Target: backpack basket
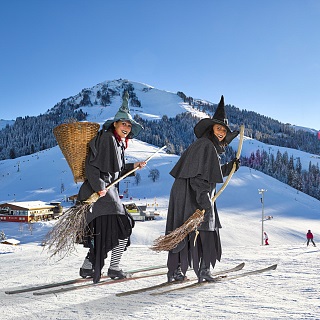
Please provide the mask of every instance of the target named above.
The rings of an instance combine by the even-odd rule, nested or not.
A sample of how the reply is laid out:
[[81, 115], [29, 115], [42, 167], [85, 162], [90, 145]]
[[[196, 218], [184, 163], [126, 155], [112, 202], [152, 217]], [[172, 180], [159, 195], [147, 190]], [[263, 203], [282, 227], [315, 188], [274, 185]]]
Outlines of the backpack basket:
[[93, 137], [99, 132], [100, 126], [98, 123], [88, 122], [73, 122], [69, 123], [65, 123], [58, 126], [53, 129], [53, 132], [60, 148], [72, 172], [75, 182], [83, 182], [85, 179], [85, 162], [89, 147], [88, 144]]

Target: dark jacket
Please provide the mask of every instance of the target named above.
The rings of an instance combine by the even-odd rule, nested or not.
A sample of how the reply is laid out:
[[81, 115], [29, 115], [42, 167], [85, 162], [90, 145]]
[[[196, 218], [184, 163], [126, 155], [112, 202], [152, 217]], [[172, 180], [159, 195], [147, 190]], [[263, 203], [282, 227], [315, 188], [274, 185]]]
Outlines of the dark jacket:
[[[133, 163], [125, 164], [124, 149], [125, 149], [122, 141], [118, 141], [112, 132], [110, 131], [101, 130], [96, 137], [91, 140], [89, 144], [89, 151], [86, 160], [85, 169], [86, 179], [79, 190], [78, 199], [80, 201], [86, 200], [95, 192], [103, 190], [108, 185], [135, 167]], [[118, 188], [114, 186], [110, 188], [105, 196], [101, 197], [93, 204], [92, 209], [87, 215], [87, 223], [89, 223], [98, 216], [119, 214], [124, 215], [125, 211], [119, 197]]]
[[232, 168], [232, 164], [220, 165], [220, 158], [217, 149], [212, 141], [206, 137], [201, 137], [188, 147], [170, 173], [175, 178], [170, 195], [166, 228], [166, 235], [182, 225], [197, 209], [205, 209], [205, 220], [197, 230], [213, 231], [217, 228], [221, 228], [218, 214], [215, 203], [213, 204], [211, 200], [214, 195], [217, 183], [223, 183], [223, 177], [229, 174]]

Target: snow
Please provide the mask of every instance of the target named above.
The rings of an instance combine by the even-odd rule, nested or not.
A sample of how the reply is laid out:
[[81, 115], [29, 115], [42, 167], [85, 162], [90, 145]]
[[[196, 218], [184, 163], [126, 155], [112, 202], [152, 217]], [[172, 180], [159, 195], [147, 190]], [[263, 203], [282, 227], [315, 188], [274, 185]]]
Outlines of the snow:
[[[320, 319], [320, 294], [319, 247], [306, 246], [306, 231], [311, 228], [317, 245], [320, 238], [319, 201], [257, 171], [241, 166], [217, 201], [222, 226], [221, 235], [223, 255], [213, 271], [218, 271], [245, 262], [244, 272], [278, 263], [277, 269], [263, 274], [212, 284], [199, 288], [156, 296], [147, 293], [117, 298], [116, 293], [148, 286], [166, 281], [166, 275], [109, 285], [99, 286], [65, 293], [35, 296], [30, 293], [7, 295], [4, 290], [77, 278], [79, 270], [87, 251], [79, 244], [71, 256], [62, 259], [58, 257], [50, 258], [50, 253], [41, 245], [44, 237], [56, 221], [40, 222], [29, 224], [0, 222], [0, 232], [4, 232], [7, 238], [19, 244], [13, 245], [0, 243], [1, 270], [0, 291], [0, 305], [1, 319], [11, 320], [57, 319], [61, 320], [88, 319], [146, 319], [150, 320], [179, 319]], [[81, 184], [74, 183], [71, 172], [59, 148], [55, 147], [32, 155], [0, 161], [0, 203], [18, 201], [60, 201], [65, 209], [72, 204], [65, 201], [66, 197], [77, 193]], [[147, 167], [140, 171], [141, 181], [138, 186], [132, 178], [127, 178], [130, 198], [124, 199], [148, 205], [148, 210], [156, 210], [158, 215], [154, 221], [137, 222], [132, 235], [132, 244], [123, 255], [121, 266], [126, 271], [154, 265], [165, 265], [167, 253], [150, 251], [153, 241], [164, 232], [170, 190], [173, 180], [169, 173], [179, 157], [161, 152], [149, 161]], [[176, 95], [168, 93], [156, 107], [148, 107], [148, 101], [158, 101], [160, 91], [150, 87], [144, 96], [143, 104], [147, 106], [141, 111], [149, 118], [160, 118], [164, 113], [161, 108], [165, 105], [167, 110], [173, 111], [171, 115], [185, 111], [197, 113], [178, 99]], [[309, 162], [315, 164], [320, 161], [319, 156], [291, 149], [270, 146], [246, 137], [241, 154], [249, 156], [251, 152], [264, 149], [269, 152], [286, 151], [295, 158], [299, 156], [304, 169], [308, 168]], [[159, 148], [134, 139], [127, 150], [127, 162], [146, 159]], [[102, 123], [116, 112], [119, 106], [115, 103], [111, 108], [91, 107], [83, 111], [90, 113], [90, 121]], [[263, 226], [269, 237], [269, 246], [262, 245], [262, 205], [258, 189], [264, 189], [264, 215], [274, 217], [263, 222]], [[160, 173], [159, 181], [153, 182], [148, 177], [149, 171], [156, 167]], [[126, 183], [120, 182], [120, 193], [126, 189]], [[187, 272], [189, 278], [195, 278], [193, 270]], [[239, 140], [235, 139], [231, 144], [236, 148]], [[108, 256], [103, 273], [110, 263]], [[139, 85], [135, 84], [138, 91]]]
[[15, 239], [4, 239], [6, 240], [2, 240], [1, 243], [4, 244], [16, 245], [20, 244], [20, 241]]
[[[124, 297], [116, 297], [117, 293], [159, 283], [165, 281], [165, 275], [105, 286], [96, 287], [47, 296], [34, 296], [30, 293], [14, 295], [5, 295], [5, 289], [75, 278], [80, 264], [85, 254], [84, 250], [79, 247], [79, 252], [71, 257], [58, 262], [49, 260], [42, 248], [31, 244], [16, 246], [8, 246], [0, 244], [2, 277], [1, 284], [1, 305], [2, 319], [153, 319], [265, 319], [319, 319], [319, 252], [317, 248], [304, 246], [302, 241], [288, 243], [285, 238], [283, 243], [271, 242], [270, 246], [249, 245], [243, 244], [228, 246], [223, 240], [224, 252], [222, 262], [215, 267], [216, 271], [233, 266], [243, 261], [247, 264], [244, 270], [251, 270], [255, 268], [278, 263], [278, 269], [267, 273], [210, 285], [200, 288], [158, 296], [152, 296], [148, 293]], [[146, 246], [133, 244], [123, 256], [122, 263], [126, 270], [153, 265], [163, 265], [166, 260], [166, 253], [155, 253]], [[190, 270], [189, 277], [194, 276]], [[234, 230], [228, 229], [229, 234]], [[139, 233], [139, 226], [135, 232]]]
[[[2, 319], [190, 319], [194, 317], [202, 319], [319, 319], [319, 247], [306, 247], [305, 234], [308, 229], [312, 230], [317, 244], [320, 234], [319, 201], [295, 190], [271, 177], [241, 166], [217, 201], [222, 224], [221, 235], [223, 250], [222, 261], [215, 266], [215, 271], [234, 266], [242, 261], [246, 263], [244, 270], [251, 270], [278, 263], [277, 269], [263, 274], [209, 285], [195, 289], [152, 297], [149, 293], [117, 298], [116, 293], [166, 281], [166, 275], [110, 285], [100, 286], [48, 296], [35, 296], [30, 293], [7, 295], [3, 291], [14, 288], [76, 278], [87, 251], [79, 245], [72, 255], [63, 259], [49, 257], [49, 252], [41, 246], [42, 239], [55, 221], [35, 223], [31, 225], [7, 222], [0, 222], [0, 228], [8, 238], [20, 241], [19, 245], [0, 244], [1, 270], [0, 292]], [[166, 252], [153, 252], [150, 247], [155, 239], [164, 232], [170, 187], [173, 181], [168, 173], [179, 157], [159, 152], [148, 164], [148, 168], [140, 171], [141, 183], [137, 186], [132, 179], [128, 190], [134, 201], [147, 203], [149, 208], [157, 208], [158, 215], [155, 221], [137, 222], [133, 232], [131, 247], [124, 253], [121, 265], [125, 271], [153, 265], [166, 265]], [[16, 173], [15, 160], [2, 161], [2, 167], [6, 167], [13, 184], [6, 177], [2, 177], [1, 197], [15, 193], [20, 201], [39, 199], [52, 201], [61, 197], [59, 183], [62, 176], [70, 175], [58, 148], [53, 148], [36, 156], [22, 157], [20, 171]], [[156, 148], [135, 139], [128, 150], [128, 161], [147, 158]], [[262, 210], [258, 188], [267, 190], [264, 194], [264, 214], [274, 218], [264, 221], [264, 229], [269, 235], [269, 246], [261, 246]], [[149, 168], [159, 168], [160, 178], [154, 183], [147, 177]], [[69, 193], [75, 192], [78, 186], [69, 182], [65, 183]], [[188, 271], [188, 278], [195, 278], [193, 271]], [[49, 160], [53, 165], [46, 171]], [[103, 271], [108, 267], [109, 256]]]

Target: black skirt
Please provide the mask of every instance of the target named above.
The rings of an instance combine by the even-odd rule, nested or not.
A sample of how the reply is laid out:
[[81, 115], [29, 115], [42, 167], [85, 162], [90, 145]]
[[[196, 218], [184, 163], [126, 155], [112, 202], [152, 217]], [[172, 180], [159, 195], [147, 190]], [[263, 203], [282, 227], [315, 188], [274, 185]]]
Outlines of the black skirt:
[[122, 215], [117, 214], [113, 215], [103, 215], [96, 218], [90, 223], [86, 231], [86, 236], [83, 245], [86, 247], [90, 248], [89, 253], [89, 261], [93, 264], [94, 272], [93, 282], [99, 282], [101, 275], [101, 271], [104, 266], [104, 261], [108, 253], [119, 244], [119, 239], [128, 239], [127, 248], [130, 244], [130, 236], [132, 232], [133, 225], [133, 221], [131, 217], [127, 215]]

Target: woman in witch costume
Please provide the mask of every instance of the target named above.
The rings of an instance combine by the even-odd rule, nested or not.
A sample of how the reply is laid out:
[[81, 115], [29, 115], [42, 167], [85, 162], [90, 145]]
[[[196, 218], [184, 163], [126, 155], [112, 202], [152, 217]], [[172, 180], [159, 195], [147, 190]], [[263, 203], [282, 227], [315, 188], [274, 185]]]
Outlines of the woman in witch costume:
[[128, 140], [138, 135], [143, 127], [135, 121], [129, 113], [128, 102], [129, 95], [125, 91], [122, 105], [113, 119], [105, 122], [102, 129], [98, 133], [89, 143], [89, 152], [86, 159], [85, 169], [86, 179], [79, 191], [78, 200], [83, 201], [87, 199], [95, 192], [99, 193], [99, 198], [93, 205], [91, 209], [86, 216], [87, 227], [84, 246], [89, 248], [89, 251], [80, 270], [80, 276], [84, 277], [93, 277], [93, 283], [99, 282], [101, 275], [101, 271], [104, 265], [104, 260], [107, 256], [108, 252], [111, 251], [110, 265], [108, 270], [108, 274], [112, 279], [126, 278], [126, 273], [121, 270], [119, 266], [120, 260], [125, 249], [130, 243], [129, 238], [131, 234], [134, 222], [124, 208], [121, 202], [118, 191], [118, 186], [113, 186], [107, 191], [104, 189], [110, 184], [131, 170], [137, 167], [141, 168], [145, 166], [146, 162], [125, 163], [124, 152], [128, 144]]
[[221, 248], [219, 230], [221, 226], [215, 202], [211, 201], [216, 188], [216, 183], [223, 183], [223, 177], [227, 176], [232, 169], [234, 163], [236, 163], [236, 171], [239, 167], [239, 159], [235, 159], [221, 166], [219, 154], [223, 153], [225, 147], [238, 135], [238, 131], [232, 132], [229, 127], [224, 108], [224, 97], [222, 96], [216, 111], [213, 117], [200, 120], [196, 125], [194, 129], [195, 134], [198, 139], [188, 147], [170, 173], [175, 179], [170, 194], [166, 228], [165, 234], [168, 234], [178, 228], [198, 209], [205, 210], [203, 223], [196, 229], [200, 232], [195, 242], [195, 232], [192, 232], [173, 249], [169, 251], [167, 263], [168, 271], [168, 282], [184, 280], [188, 266], [192, 266], [200, 282], [213, 280], [210, 270], [210, 265], [215, 266], [216, 260], [220, 261], [221, 255]]

